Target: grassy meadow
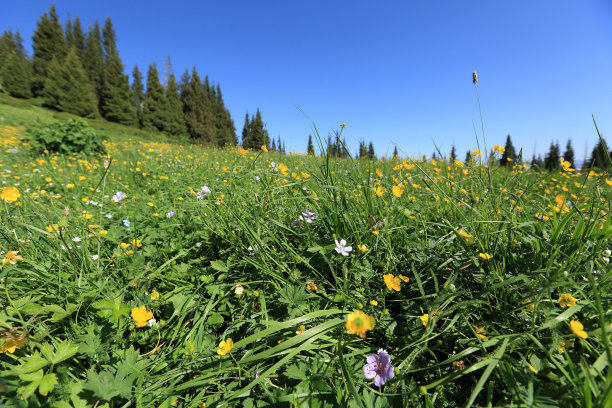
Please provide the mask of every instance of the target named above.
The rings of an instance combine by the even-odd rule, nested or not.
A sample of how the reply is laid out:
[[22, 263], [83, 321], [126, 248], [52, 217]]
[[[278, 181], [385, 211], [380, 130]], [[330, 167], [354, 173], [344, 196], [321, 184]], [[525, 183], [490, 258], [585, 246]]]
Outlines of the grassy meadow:
[[73, 156], [35, 153], [28, 138], [31, 129], [66, 117], [4, 96], [0, 104], [0, 244], [0, 404], [14, 407], [318, 407], [612, 407], [610, 334], [612, 306], [610, 256], [612, 227], [609, 219], [612, 177], [599, 171], [534, 172], [522, 164], [503, 168], [486, 163], [490, 151], [474, 152], [472, 163], [425, 159], [349, 160], [229, 148], [221, 150], [169, 143], [165, 138], [101, 121], [89, 121], [98, 135], [106, 137], [107, 155]]

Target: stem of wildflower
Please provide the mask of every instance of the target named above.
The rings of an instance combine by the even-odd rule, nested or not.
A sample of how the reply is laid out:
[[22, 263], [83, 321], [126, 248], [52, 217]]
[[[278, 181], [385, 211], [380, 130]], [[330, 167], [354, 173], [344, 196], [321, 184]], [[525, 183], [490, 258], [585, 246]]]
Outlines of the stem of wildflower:
[[[239, 363], [235, 358], [230, 349], [229, 354], [230, 356], [237, 366], [239, 370], [240, 371], [244, 372], [247, 377], [247, 379], [250, 375], [250, 373], [243, 368], [241, 366]], [[240, 386], [241, 384], [241, 380], [242, 380], [240, 376]]]

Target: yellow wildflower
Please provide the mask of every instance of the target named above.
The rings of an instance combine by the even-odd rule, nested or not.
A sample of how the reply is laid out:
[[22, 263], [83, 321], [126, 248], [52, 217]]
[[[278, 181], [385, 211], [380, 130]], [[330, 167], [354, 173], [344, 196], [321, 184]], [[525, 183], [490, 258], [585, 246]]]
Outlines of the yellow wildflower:
[[18, 189], [15, 187], [10, 186], [12, 187], [8, 187], [4, 188], [0, 194], [0, 198], [10, 203], [14, 202], [15, 201], [20, 197], [20, 193]]
[[392, 193], [393, 193], [395, 197], [400, 198], [402, 195], [404, 191], [404, 190], [401, 186], [397, 185], [394, 185], [392, 188]]
[[131, 312], [131, 315], [135, 323], [138, 327], [142, 327], [146, 326], [149, 320], [153, 318], [153, 313], [146, 310], [146, 306], [142, 306], [133, 308]]
[[429, 321], [429, 314], [423, 314], [420, 318], [422, 322], [423, 326], [427, 326], [427, 325]]
[[406, 283], [410, 282], [409, 281], [409, 278], [403, 275], [399, 275], [399, 278]]
[[379, 197], [383, 196], [386, 191], [382, 186], [377, 186], [372, 188], [374, 192], [376, 194], [372, 196], [377, 196]]
[[22, 256], [17, 254], [20, 251], [7, 251], [7, 252], [2, 263], [3, 266], [9, 263], [14, 265], [15, 264], [19, 261], [23, 260]]
[[371, 300], [370, 303], [372, 306], [378, 306], [378, 302], [375, 300]]
[[523, 299], [523, 304], [527, 305], [527, 309], [532, 310], [536, 309], [535, 308], [535, 306], [530, 299], [525, 299], [524, 301]]
[[307, 289], [312, 291], [316, 291], [318, 289], [316, 285], [312, 282], [308, 282], [307, 285]]
[[231, 338], [227, 338], [225, 341], [221, 341], [219, 345], [219, 350], [218, 348], [217, 353], [222, 356], [223, 356], [230, 352], [230, 351], [234, 346], [233, 340]]
[[488, 334], [485, 328], [483, 327], [479, 327], [475, 325], [474, 324], [474, 328], [478, 337], [484, 342], [488, 341], [488, 338], [485, 336]]
[[160, 295], [159, 294], [157, 291], [152, 291], [150, 295], [150, 299], [153, 301], [158, 300]]
[[558, 302], [561, 307], [564, 308], [569, 306], [570, 307], [575, 305], [577, 301], [578, 300], [571, 295], [572, 294], [566, 293], [562, 293], [558, 299]]
[[365, 338], [366, 336], [366, 331], [373, 329], [375, 325], [375, 321], [373, 317], [365, 315], [362, 311], [356, 310], [349, 314], [347, 318], [346, 325], [347, 332], [350, 334], [356, 334], [360, 336], [358, 337]]
[[279, 166], [278, 166], [281, 173], [286, 176], [287, 174], [288, 176], [288, 166], [282, 163], [280, 163]]
[[492, 257], [492, 255], [485, 253], [479, 253], [479, 257], [486, 261], [491, 259]]
[[261, 149], [263, 152], [268, 152], [268, 150], [266, 146], [264, 144], [263, 146], [262, 144]]
[[241, 155], [246, 156], [248, 154], [248, 150], [245, 149], [240, 146], [238, 146], [239, 150], [239, 153], [240, 151]]
[[570, 323], [570, 329], [575, 336], [585, 339], [589, 337], [585, 330], [584, 332], [584, 328], [583, 326], [579, 321], [571, 320]]
[[376, 229], [374, 229], [373, 231], [372, 229], [372, 234], [377, 235], [379, 235], [380, 232]]
[[19, 337], [14, 337], [10, 336], [4, 339], [5, 340], [0, 346], [0, 354], [7, 352], [14, 353], [16, 349], [21, 348], [26, 342], [26, 338], [25, 333]]
[[463, 238], [467, 240], [469, 240], [473, 236], [463, 230], [460, 230], [458, 234]]
[[296, 335], [298, 335], [302, 333], [306, 330], [305, 325], [300, 325], [298, 328], [297, 332], [296, 330]]
[[364, 244], [359, 244], [357, 245], [358, 249], [362, 252], [364, 252], [368, 251], [368, 249], [366, 245]]
[[399, 278], [394, 276], [393, 274], [387, 274], [383, 276], [384, 280], [385, 283], [388, 289], [390, 290], [401, 291]]

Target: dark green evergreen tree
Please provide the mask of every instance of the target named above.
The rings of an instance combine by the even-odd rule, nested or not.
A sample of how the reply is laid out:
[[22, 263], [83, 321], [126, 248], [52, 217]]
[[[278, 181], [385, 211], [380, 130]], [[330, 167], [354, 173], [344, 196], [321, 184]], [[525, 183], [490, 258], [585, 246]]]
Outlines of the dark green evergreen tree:
[[124, 67], [120, 60], [119, 53], [116, 46], [116, 35], [110, 17], [107, 17], [103, 30], [103, 41], [105, 57], [100, 109], [102, 116], [109, 121], [129, 125], [136, 125], [137, 121], [136, 112], [131, 103], [129, 81], [128, 76], [123, 73]]
[[87, 73], [89, 80], [92, 84], [98, 101], [98, 106], [101, 107], [102, 97], [102, 88], [104, 72], [104, 54], [102, 46], [102, 36], [98, 22], [96, 21], [93, 26], [89, 26], [84, 53], [83, 65]]
[[217, 146], [235, 145], [237, 144], [236, 129], [232, 118], [224, 103], [222, 94], [219, 83], [218, 85], [217, 83], [214, 94], [215, 98], [214, 104], [215, 120], [215, 124], [217, 131], [216, 138], [217, 142]]
[[[139, 127], [142, 128], [143, 126], [143, 116], [145, 96], [144, 92], [143, 79], [142, 73], [139, 70], [137, 65], [135, 65], [132, 74], [131, 94], [132, 98], [132, 105], [136, 111]], [[181, 113], [182, 116], [182, 110]]]
[[147, 75], [146, 93], [143, 111], [143, 128], [150, 130], [164, 131], [167, 122], [169, 118], [167, 100], [162, 87], [159, 81], [159, 78], [155, 63], [151, 63], [149, 67]]
[[183, 113], [183, 109], [178, 88], [174, 74], [170, 73], [167, 84], [165, 96], [166, 96], [167, 110], [167, 121], [164, 126], [164, 131], [173, 136], [179, 138], [187, 137], [187, 129]]
[[31, 80], [32, 72], [31, 62], [28, 59], [23, 44], [23, 40], [18, 32], [5, 31], [0, 38], [0, 91], [3, 90], [7, 92], [12, 96], [22, 98], [30, 97]]
[[[210, 143], [207, 139], [207, 130], [204, 122], [206, 99], [201, 81], [199, 76], [194, 66], [190, 79], [188, 74], [183, 76], [181, 83], [181, 97], [183, 104], [183, 111], [188, 131], [192, 142], [203, 144]], [[188, 78], [190, 82], [185, 82]]]
[[315, 155], [314, 146], [312, 140], [312, 135], [309, 134], [308, 142], [307, 147], [307, 154], [310, 155]]
[[42, 15], [37, 23], [37, 27], [33, 35], [33, 65], [32, 90], [35, 96], [41, 95], [47, 78], [47, 68], [52, 59], [55, 58], [59, 61], [63, 61], [67, 51], [66, 43], [63, 31], [56, 12], [55, 6], [51, 5], [50, 10]]
[[544, 166], [546, 170], [552, 171], [558, 169], [560, 166], [560, 149], [558, 143], [551, 142], [551, 145], [549, 151], [546, 156], [544, 160]]
[[537, 158], [534, 152], [530, 165], [531, 169], [535, 171], [541, 171], [545, 169], [544, 164], [544, 162], [540, 154], [539, 156], [538, 154]]
[[[393, 154], [393, 158], [398, 158], [399, 156], [398, 150], [396, 145], [394, 148]], [[453, 148], [454, 150], [454, 145]]]
[[272, 139], [271, 150], [275, 151], [277, 150], [276, 143], [275, 139]]
[[377, 158], [376, 157], [373, 144], [374, 143], [370, 142], [368, 148], [368, 158], [372, 160]]
[[467, 152], [464, 160], [465, 164], [467, 164], [471, 162], [472, 162], [472, 157], [471, 152], [469, 149]]
[[75, 47], [77, 54], [80, 59], [83, 66], [84, 66], [85, 54], [86, 47], [85, 40], [85, 36], [78, 15], [74, 20], [71, 25], [70, 34], [68, 34], [68, 28], [66, 31], [66, 35], [68, 48]]
[[453, 161], [457, 160], [456, 150], [454, 145], [452, 145], [450, 155], [451, 162], [455, 162]]
[[571, 144], [571, 139], [568, 139], [568, 141], [566, 145], [566, 149], [563, 156], [564, 159], [572, 164], [572, 167], [575, 167], [575, 162], [574, 164], [575, 157], [573, 148]]
[[265, 130], [264, 125], [259, 108], [257, 108], [256, 114], [252, 118], [251, 122], [252, 130], [252, 137], [251, 144], [253, 149], [258, 149], [262, 146], [269, 147], [269, 138], [267, 130]]
[[277, 150], [281, 153], [283, 153], [283, 146], [282, 148], [283, 144], [282, 145], [280, 135], [279, 133], [277, 140]]
[[31, 96], [31, 63], [22, 55], [16, 52], [14, 52], [8, 56], [0, 70], [0, 89], [3, 89], [11, 95], [11, 96], [21, 98], [27, 98]]
[[251, 144], [251, 128], [248, 112], [248, 110], [245, 116], [245, 121], [243, 126], [241, 143], [243, 148], [250, 148]]
[[97, 109], [95, 97], [92, 87], [83, 68], [75, 47], [72, 46], [62, 65], [60, 65], [55, 57], [48, 66], [48, 76], [45, 82], [43, 93], [45, 105], [58, 110], [72, 113], [84, 117], [93, 117], [97, 116]]
[[511, 137], [508, 133], [506, 143], [504, 148], [504, 152], [501, 157], [500, 162], [500, 166], [506, 166], [511, 162], [515, 161], [516, 159], [516, 154], [515, 149], [511, 141]]
[[596, 167], [602, 169], [610, 169], [610, 163], [608, 159], [608, 153], [607, 143], [602, 139], [600, 140], [598, 139], [592, 151], [591, 156], [588, 162], [584, 167], [587, 168]]
[[359, 147], [358, 152], [359, 150], [358, 156], [360, 159], [367, 158], [368, 156], [368, 152], [366, 143], [362, 140], [360, 140], [359, 143]]

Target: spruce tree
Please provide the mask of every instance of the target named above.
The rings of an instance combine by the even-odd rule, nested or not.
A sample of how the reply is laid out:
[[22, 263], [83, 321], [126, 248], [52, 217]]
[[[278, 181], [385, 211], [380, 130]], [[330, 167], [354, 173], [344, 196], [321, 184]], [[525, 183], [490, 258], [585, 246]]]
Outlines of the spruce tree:
[[278, 135], [277, 144], [277, 148], [280, 153], [283, 153], [283, 149], [282, 145], [283, 146], [281, 142], [280, 134]]
[[450, 154], [450, 158], [453, 163], [456, 159], [457, 160], [456, 150], [454, 145], [452, 145]]
[[[74, 20], [71, 25], [71, 30], [68, 43], [68, 48], [75, 47], [77, 54], [80, 59], [83, 66], [85, 65], [85, 49], [86, 51], [85, 36], [78, 15]], [[68, 33], [67, 38], [68, 40]]]
[[591, 156], [586, 166], [583, 167], [587, 168], [596, 167], [602, 169], [610, 169], [610, 163], [608, 159], [608, 150], [606, 141], [602, 139], [596, 142], [595, 146], [592, 151]]
[[96, 21], [93, 26], [89, 26], [88, 33], [86, 37], [83, 64], [88, 76], [90, 82], [93, 86], [98, 102], [98, 106], [101, 107], [102, 97], [102, 87], [104, 72], [104, 54], [102, 46], [102, 36], [98, 22]]
[[177, 84], [173, 73], [170, 73], [166, 89], [167, 115], [167, 121], [164, 126], [164, 131], [173, 136], [179, 138], [187, 137], [187, 130], [183, 113], [183, 109]]
[[50, 10], [42, 15], [37, 23], [37, 27], [32, 37], [33, 45], [33, 65], [32, 90], [35, 96], [41, 95], [47, 78], [47, 68], [53, 57], [59, 62], [63, 60], [67, 51], [66, 43], [62, 27], [58, 19], [55, 6], [51, 5]]
[[48, 66], [48, 74], [43, 91], [43, 95], [45, 100], [45, 105], [61, 111], [69, 112], [84, 117], [93, 117], [97, 116], [97, 110], [95, 97], [93, 89], [82, 66], [75, 47], [71, 48], [62, 65], [60, 65], [55, 57]]
[[242, 142], [242, 147], [246, 149], [250, 147], [251, 145], [251, 129], [249, 116], [247, 111], [246, 115], [245, 116], [245, 121], [243, 127], [241, 144]]
[[264, 125], [259, 108], [257, 108], [257, 111], [251, 122], [252, 128], [252, 137], [251, 144], [253, 149], [258, 149], [262, 146], [269, 147], [269, 138], [267, 132], [264, 128]]
[[501, 157], [500, 162], [500, 166], [507, 166], [508, 164], [516, 159], [516, 154], [515, 149], [511, 141], [511, 137], [508, 133], [506, 143], [504, 148], [504, 152]]
[[0, 89], [3, 89], [11, 95], [11, 96], [21, 98], [27, 98], [31, 96], [31, 63], [22, 55], [16, 52], [14, 52], [8, 56], [4, 62], [2, 69], [0, 69]]
[[103, 80], [101, 97], [102, 97], [100, 109], [104, 118], [110, 121], [120, 123], [126, 125], [137, 125], [136, 111], [131, 104], [129, 81], [128, 76], [123, 74], [124, 67], [120, 60], [119, 53], [116, 47], [116, 35], [110, 17], [107, 17], [103, 30], [103, 42], [105, 55]]
[[[137, 65], [135, 65], [132, 74], [132, 83], [131, 87], [132, 105], [136, 111], [138, 120], [138, 124], [141, 129], [143, 126], [143, 115], [145, 95], [144, 93], [143, 78], [142, 74], [139, 70]], [[182, 116], [182, 110], [181, 113]]]
[[546, 156], [544, 162], [544, 166], [547, 170], [552, 171], [558, 169], [560, 166], [560, 149], [558, 143], [551, 142], [551, 145], [549, 151]]
[[563, 156], [564, 160], [565, 160], [571, 163], [573, 167], [576, 167], [576, 164], [574, 162], [574, 151], [571, 144], [571, 139], [568, 139], [568, 141], [566, 145], [566, 149]]
[[194, 67], [188, 83], [183, 83], [186, 78], [184, 74], [181, 89], [181, 97], [183, 104], [183, 111], [185, 120], [191, 141], [195, 143], [206, 143], [210, 142], [206, 139], [207, 131], [204, 121], [206, 98], [200, 78], [195, 67]]
[[373, 144], [374, 143], [370, 142], [368, 148], [368, 158], [372, 160], [376, 159], [376, 157]]
[[308, 142], [307, 147], [307, 154], [310, 155], [315, 155], [314, 146], [312, 140], [312, 135], [309, 134]]
[[272, 139], [272, 141], [271, 150], [275, 151], [277, 150], [276, 143], [275, 139]]
[[464, 160], [465, 164], [472, 162], [472, 157], [471, 152], [469, 149], [466, 153], [465, 159]]
[[[394, 148], [393, 157], [394, 158], [398, 158], [399, 156], [398, 150], [396, 145]], [[454, 145], [453, 147], [453, 153], [454, 151]]]
[[158, 72], [155, 63], [149, 65], [147, 76], [146, 94], [143, 111], [143, 128], [153, 131], [155, 130], [164, 131], [166, 123], [169, 118], [167, 100], [162, 87], [159, 81]]
[[234, 123], [229, 112], [225, 106], [219, 83], [217, 84], [214, 93], [215, 97], [214, 106], [215, 117], [214, 118], [217, 131], [216, 136], [217, 146], [235, 145], [237, 144], [236, 131]]
[[23, 40], [18, 31], [15, 33], [6, 30], [0, 38], [0, 90], [4, 89], [7, 92], [12, 96], [22, 98], [26, 98], [30, 97], [31, 80], [32, 72], [31, 62], [28, 59], [23, 44]]

